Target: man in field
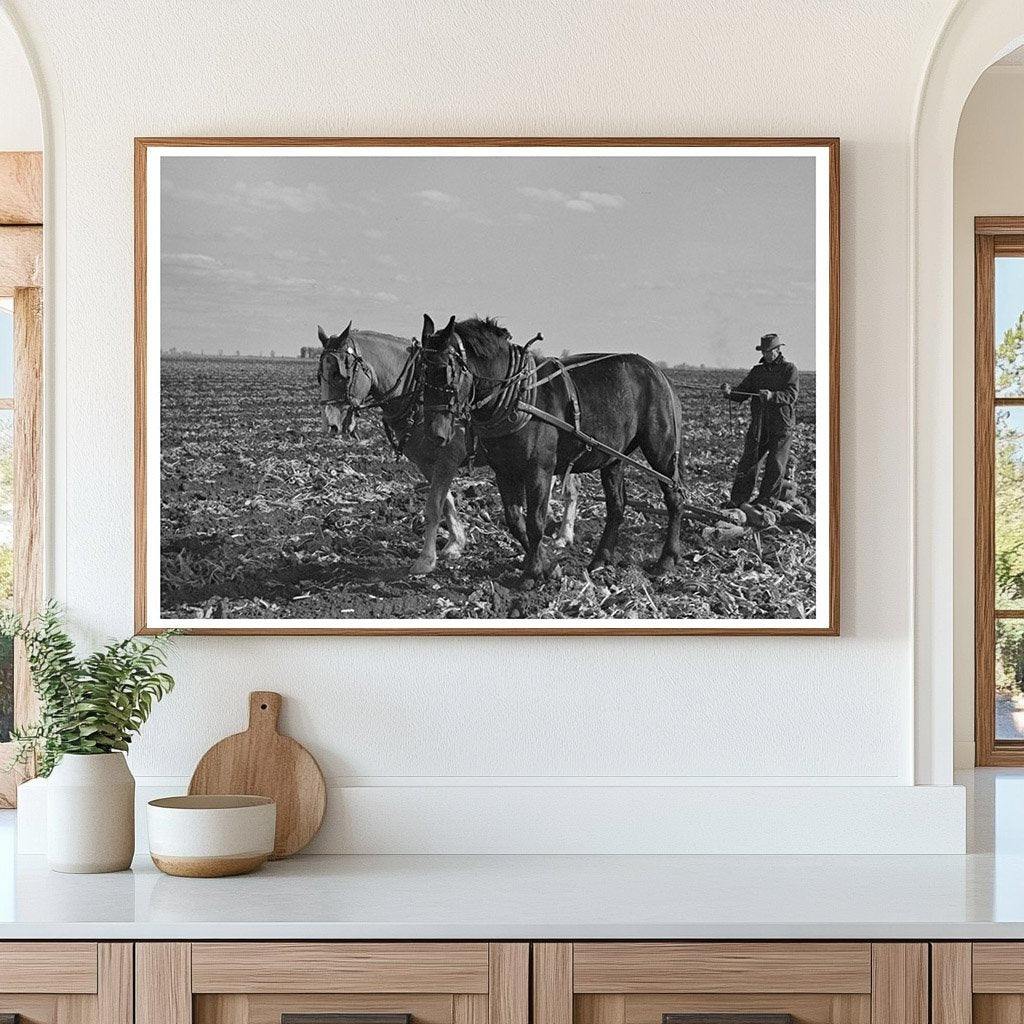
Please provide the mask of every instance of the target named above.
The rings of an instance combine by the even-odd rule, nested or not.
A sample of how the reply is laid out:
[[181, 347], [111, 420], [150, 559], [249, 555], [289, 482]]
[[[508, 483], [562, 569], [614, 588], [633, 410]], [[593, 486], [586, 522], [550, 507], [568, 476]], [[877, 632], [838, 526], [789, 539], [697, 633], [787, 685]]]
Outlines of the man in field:
[[795, 425], [795, 405], [798, 393], [798, 372], [796, 366], [782, 358], [782, 343], [775, 333], [763, 335], [757, 348], [762, 354], [760, 361], [735, 388], [726, 383], [721, 386], [722, 393], [732, 401], [741, 402], [751, 399], [751, 422], [746, 434], [743, 452], [736, 470], [729, 503], [735, 508], [748, 503], [753, 495], [759, 469], [763, 464], [764, 468], [756, 504], [769, 505], [780, 498]]

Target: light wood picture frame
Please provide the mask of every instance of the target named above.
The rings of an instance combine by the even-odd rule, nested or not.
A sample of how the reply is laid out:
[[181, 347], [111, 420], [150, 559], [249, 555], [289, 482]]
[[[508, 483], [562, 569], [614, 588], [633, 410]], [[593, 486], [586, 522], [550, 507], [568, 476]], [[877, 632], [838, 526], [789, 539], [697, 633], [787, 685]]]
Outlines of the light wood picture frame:
[[[136, 500], [135, 504], [136, 630], [148, 634], [173, 625], [200, 634], [505, 635], [838, 635], [840, 602], [839, 467], [839, 140], [834, 138], [223, 138], [135, 139]], [[410, 362], [431, 310], [438, 326], [498, 315], [518, 345], [543, 332], [541, 358], [634, 350], [685, 397], [678, 460], [687, 507], [681, 558], [664, 579], [648, 572], [667, 520], [658, 483], [627, 465], [629, 494], [621, 543], [607, 569], [586, 570], [606, 516], [600, 484], [584, 485], [585, 520], [568, 555], [543, 546], [554, 576], [521, 584], [493, 477], [479, 466], [451, 492], [470, 509], [466, 519], [472, 550], [419, 576], [438, 520], [452, 522], [435, 472], [436, 508], [417, 491], [412, 463], [396, 463], [373, 411], [364, 417], [376, 453], [371, 460], [365, 439], [327, 449], [312, 436], [326, 429], [344, 437], [355, 421], [324, 379], [323, 354], [333, 346], [347, 397], [377, 337], [404, 341]], [[765, 388], [747, 404], [725, 402], [719, 388], [745, 381], [781, 321], [785, 356], [803, 360], [792, 394]], [[210, 440], [235, 453], [255, 424], [245, 377], [266, 381], [294, 418], [264, 425], [282, 444], [228, 467]], [[734, 519], [723, 514], [748, 432], [758, 429], [760, 482]], [[658, 277], [640, 275], [654, 241], [672, 255]], [[801, 437], [803, 468], [768, 436], [780, 430]], [[770, 427], [772, 402], [782, 405], [804, 402], [786, 427]], [[762, 471], [773, 458], [791, 480], [789, 491]], [[777, 215], [793, 209], [802, 228], [796, 241]], [[614, 184], [649, 173], [660, 191]], [[343, 496], [339, 515], [319, 499], [325, 488]], [[675, 328], [695, 308], [692, 344]], [[622, 270], [613, 304], [606, 263]], [[547, 287], [556, 275], [567, 298], [560, 306]], [[718, 268], [717, 284], [708, 289], [705, 264]], [[368, 477], [376, 483], [366, 499], [355, 494]], [[722, 248], [699, 250], [711, 230]], [[672, 206], [687, 195], [690, 217]], [[335, 424], [324, 405], [346, 410]], [[571, 309], [582, 327], [570, 338]], [[713, 452], [697, 435], [715, 436]], [[225, 307], [243, 313], [226, 322]]]

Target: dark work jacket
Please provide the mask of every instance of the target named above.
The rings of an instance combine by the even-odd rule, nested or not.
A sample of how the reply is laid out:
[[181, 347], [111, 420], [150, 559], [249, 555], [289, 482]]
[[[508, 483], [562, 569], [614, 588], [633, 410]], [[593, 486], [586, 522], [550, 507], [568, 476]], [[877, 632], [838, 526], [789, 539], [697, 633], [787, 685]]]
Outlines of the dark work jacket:
[[[741, 402], [747, 400], [747, 396], [735, 392], [756, 392], [769, 389], [774, 394], [767, 404], [757, 397], [751, 399], [751, 424], [748, 434], [755, 438], [763, 434], [769, 438], [780, 438], [788, 436], [795, 428], [795, 406], [798, 394], [798, 371], [794, 364], [780, 358], [769, 364], [759, 362], [733, 390], [729, 397], [734, 401]], [[762, 410], [765, 414], [762, 428]]]

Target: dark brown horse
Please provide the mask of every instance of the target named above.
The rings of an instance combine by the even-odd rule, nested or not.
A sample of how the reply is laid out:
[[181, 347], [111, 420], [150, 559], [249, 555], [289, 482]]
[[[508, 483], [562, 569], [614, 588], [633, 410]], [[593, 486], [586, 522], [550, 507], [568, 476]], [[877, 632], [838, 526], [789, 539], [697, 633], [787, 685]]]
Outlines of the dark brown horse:
[[651, 467], [675, 483], [661, 483], [669, 520], [662, 551], [653, 568], [659, 574], [670, 570], [680, 556], [681, 486], [681, 411], [678, 398], [666, 376], [652, 362], [636, 354], [599, 354], [536, 362], [527, 351], [511, 343], [511, 334], [492, 320], [472, 319], [456, 323], [454, 316], [440, 332], [425, 314], [422, 338], [424, 353], [424, 432], [427, 440], [442, 448], [454, 442], [462, 422], [471, 421], [495, 473], [509, 528], [525, 543], [523, 586], [529, 588], [544, 572], [541, 547], [552, 478], [561, 474], [601, 472], [608, 519], [590, 565], [593, 570], [612, 563], [626, 504], [623, 461], [587, 446], [571, 433], [522, 411], [519, 403], [525, 399], [544, 414], [568, 423], [626, 456], [639, 449]]

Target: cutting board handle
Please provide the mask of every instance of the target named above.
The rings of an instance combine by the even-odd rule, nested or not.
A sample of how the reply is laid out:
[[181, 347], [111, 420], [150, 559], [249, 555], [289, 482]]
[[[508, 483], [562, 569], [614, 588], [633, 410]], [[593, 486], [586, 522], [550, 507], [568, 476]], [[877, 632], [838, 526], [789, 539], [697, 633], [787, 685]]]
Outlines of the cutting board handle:
[[250, 695], [249, 710], [249, 732], [277, 732], [280, 712], [282, 705], [282, 694], [270, 691], [251, 691]]

